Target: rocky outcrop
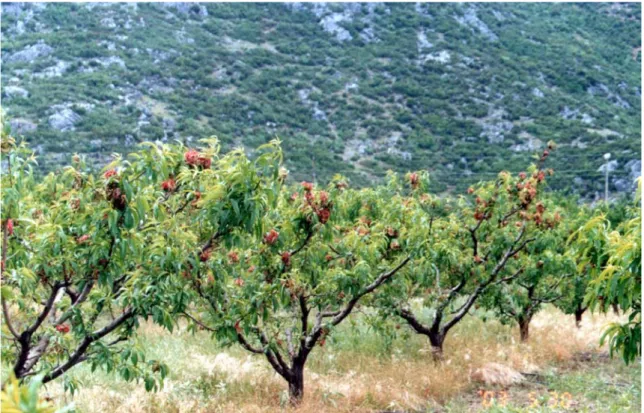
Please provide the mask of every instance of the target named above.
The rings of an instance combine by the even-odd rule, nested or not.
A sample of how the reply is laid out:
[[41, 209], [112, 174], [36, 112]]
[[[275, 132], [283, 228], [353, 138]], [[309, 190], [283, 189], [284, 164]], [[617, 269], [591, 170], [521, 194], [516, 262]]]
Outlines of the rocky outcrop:
[[333, 13], [321, 19], [320, 23], [325, 31], [334, 35], [338, 41], [342, 42], [352, 40], [352, 36], [349, 31], [342, 27], [340, 24], [342, 22], [351, 20], [351, 16], [346, 13]]
[[478, 30], [482, 35], [486, 37], [491, 41], [497, 41], [498, 37], [483, 21], [478, 18], [476, 10], [474, 7], [469, 7], [462, 16], [454, 16], [455, 20], [462, 25]]
[[3, 92], [3, 96], [8, 100], [16, 97], [25, 98], [29, 97], [29, 92], [25, 89], [21, 87], [15, 86], [6, 86]]
[[207, 8], [203, 5], [198, 3], [182, 2], [166, 2], [162, 3], [158, 3], [159, 6], [168, 9], [173, 9], [182, 14], [194, 14], [203, 17], [207, 17], [208, 13]]
[[48, 120], [50, 127], [59, 131], [70, 131], [74, 129], [74, 125], [81, 120], [81, 116], [69, 108], [64, 108], [51, 115]]
[[54, 49], [42, 41], [42, 40], [37, 43], [33, 45], [29, 46], [22, 50], [12, 54], [7, 57], [6, 60], [7, 63], [25, 62], [31, 62], [38, 58], [47, 56], [53, 53]]
[[33, 73], [32, 77], [37, 78], [44, 78], [59, 77], [63, 75], [68, 69], [71, 65], [70, 63], [63, 61], [58, 61], [55, 65], [47, 67], [40, 72]]
[[9, 120], [9, 124], [11, 128], [12, 133], [16, 134], [20, 134], [27, 133], [33, 131], [37, 129], [37, 125], [33, 122], [27, 119], [18, 118], [14, 118]]

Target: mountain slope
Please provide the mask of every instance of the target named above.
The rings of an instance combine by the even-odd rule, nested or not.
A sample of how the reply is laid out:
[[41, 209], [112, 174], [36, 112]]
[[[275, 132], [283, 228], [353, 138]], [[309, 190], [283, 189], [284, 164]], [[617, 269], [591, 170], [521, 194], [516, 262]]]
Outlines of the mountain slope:
[[197, 138], [216, 134], [227, 149], [242, 144], [250, 149], [276, 136], [283, 140], [287, 164], [294, 178], [324, 181], [337, 172], [347, 175], [358, 186], [383, 178], [387, 170], [431, 169], [436, 190], [462, 190], [474, 181], [493, 177], [499, 169], [522, 170], [532, 155], [552, 139], [560, 145], [550, 164], [558, 171], [552, 182], [555, 188], [570, 188], [589, 196], [603, 191], [602, 154], [611, 152], [611, 191], [628, 191], [640, 170], [641, 110], [640, 4], [413, 4], [30, 4], [2, 3], [2, 104], [16, 129], [31, 141], [46, 160], [43, 167], [50, 169], [66, 161], [73, 152], [88, 153], [100, 166], [114, 152], [128, 152], [138, 141], [179, 139], [194, 144]]

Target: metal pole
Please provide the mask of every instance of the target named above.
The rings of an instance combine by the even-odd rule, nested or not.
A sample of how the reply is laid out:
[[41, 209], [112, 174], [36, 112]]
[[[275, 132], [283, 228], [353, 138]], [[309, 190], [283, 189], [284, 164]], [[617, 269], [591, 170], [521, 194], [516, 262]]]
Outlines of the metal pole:
[[608, 187], [609, 179], [608, 181], [609, 171], [609, 159], [611, 158], [611, 154], [610, 153], [606, 153], [603, 157], [605, 159], [606, 163], [604, 164], [605, 172], [605, 189], [604, 200], [607, 204], [608, 200]]
[[609, 169], [607, 164], [606, 163], [605, 172], [605, 197], [604, 195], [605, 202], [608, 202], [608, 179]]

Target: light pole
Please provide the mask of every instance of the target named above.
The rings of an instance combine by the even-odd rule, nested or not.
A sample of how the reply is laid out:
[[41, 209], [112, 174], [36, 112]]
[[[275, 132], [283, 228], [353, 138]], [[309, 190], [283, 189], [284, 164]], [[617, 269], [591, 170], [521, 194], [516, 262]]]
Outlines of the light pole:
[[608, 181], [609, 168], [609, 164], [608, 162], [611, 156], [610, 152], [603, 155], [603, 159], [604, 158], [606, 162], [604, 166], [605, 172], [605, 193], [604, 198], [605, 202], [608, 202], [608, 185], [609, 179]]

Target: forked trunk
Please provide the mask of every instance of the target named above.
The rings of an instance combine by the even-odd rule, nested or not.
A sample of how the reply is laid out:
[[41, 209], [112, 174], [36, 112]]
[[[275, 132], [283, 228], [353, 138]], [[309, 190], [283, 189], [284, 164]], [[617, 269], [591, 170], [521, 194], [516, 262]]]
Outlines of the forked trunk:
[[443, 344], [445, 336], [441, 334], [437, 334], [435, 335], [433, 334], [429, 336], [431, 346], [431, 350], [433, 361], [438, 363], [442, 362], [444, 358], [443, 351]]
[[519, 318], [520, 338], [521, 342], [527, 342], [529, 339], [529, 327], [531, 319], [531, 316], [530, 316]]
[[294, 406], [299, 405], [303, 397], [304, 393], [304, 366], [296, 365], [294, 364], [291, 370], [290, 378], [288, 382], [289, 384], [289, 398], [290, 404]]

